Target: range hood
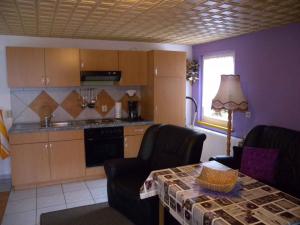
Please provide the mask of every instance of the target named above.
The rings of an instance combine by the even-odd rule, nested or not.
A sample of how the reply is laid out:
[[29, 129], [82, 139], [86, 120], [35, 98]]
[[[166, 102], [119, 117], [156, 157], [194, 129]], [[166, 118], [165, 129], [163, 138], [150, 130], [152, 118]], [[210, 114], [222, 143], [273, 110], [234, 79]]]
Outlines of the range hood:
[[81, 79], [81, 86], [88, 86], [107, 85], [112, 85], [116, 82], [120, 81], [121, 75], [121, 71], [81, 71], [81, 75], [80, 73]]

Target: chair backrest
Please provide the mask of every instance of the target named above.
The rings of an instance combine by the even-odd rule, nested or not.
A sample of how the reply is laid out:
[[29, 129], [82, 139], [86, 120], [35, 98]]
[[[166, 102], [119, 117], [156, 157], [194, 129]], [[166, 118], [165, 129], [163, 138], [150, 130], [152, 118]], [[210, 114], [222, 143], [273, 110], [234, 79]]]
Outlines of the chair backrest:
[[150, 170], [155, 170], [165, 168], [180, 166], [199, 162], [202, 152], [203, 143], [206, 138], [205, 134], [203, 134], [196, 132], [191, 129], [176, 126], [172, 125], [156, 125], [149, 128], [145, 134], [142, 143], [138, 158], [148, 161]]
[[244, 142], [244, 146], [267, 148], [280, 149], [279, 162], [276, 177], [276, 186], [282, 190], [297, 196], [300, 197], [300, 132], [298, 131], [288, 129], [274, 126], [259, 125], [253, 128], [248, 134]]

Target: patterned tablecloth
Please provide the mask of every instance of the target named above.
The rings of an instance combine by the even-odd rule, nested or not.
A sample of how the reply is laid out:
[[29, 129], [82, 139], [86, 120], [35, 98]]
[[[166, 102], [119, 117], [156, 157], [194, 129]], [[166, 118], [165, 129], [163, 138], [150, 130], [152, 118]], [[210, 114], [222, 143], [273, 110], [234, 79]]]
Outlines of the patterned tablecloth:
[[148, 177], [141, 188], [140, 193], [141, 200], [153, 196], [158, 195], [163, 205], [169, 208], [170, 212], [181, 224], [198, 225], [226, 225], [230, 224], [235, 225], [245, 224], [268, 225], [300, 224], [300, 200], [247, 176], [240, 173], [236, 187], [231, 193], [224, 194], [213, 192], [202, 188], [195, 182], [195, 178], [200, 174], [203, 165], [210, 167], [227, 170], [228, 168], [214, 161], [201, 164], [191, 165], [154, 171]]

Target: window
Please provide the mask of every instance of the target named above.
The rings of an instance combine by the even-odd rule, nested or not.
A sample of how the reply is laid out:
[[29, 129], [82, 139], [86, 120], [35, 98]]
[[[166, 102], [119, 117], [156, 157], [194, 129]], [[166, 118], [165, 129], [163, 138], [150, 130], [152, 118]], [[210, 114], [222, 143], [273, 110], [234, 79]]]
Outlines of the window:
[[212, 99], [216, 96], [220, 83], [220, 79], [222, 74], [234, 74], [234, 53], [227, 53], [211, 56], [204, 56], [203, 58], [202, 89], [202, 120], [206, 125], [206, 123], [223, 127], [227, 127], [227, 117], [228, 115], [226, 111], [216, 112], [211, 109]]

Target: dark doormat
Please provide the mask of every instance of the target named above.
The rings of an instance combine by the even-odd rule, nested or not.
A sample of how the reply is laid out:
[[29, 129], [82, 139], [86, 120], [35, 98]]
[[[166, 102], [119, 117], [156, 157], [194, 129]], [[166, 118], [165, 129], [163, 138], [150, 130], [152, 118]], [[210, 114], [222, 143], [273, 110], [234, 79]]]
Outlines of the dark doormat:
[[110, 207], [105, 203], [101, 203], [97, 204], [79, 207], [57, 211], [46, 213], [41, 215], [40, 225], [44, 225], [135, 225], [124, 216], [117, 211]]

